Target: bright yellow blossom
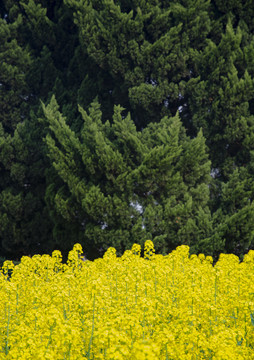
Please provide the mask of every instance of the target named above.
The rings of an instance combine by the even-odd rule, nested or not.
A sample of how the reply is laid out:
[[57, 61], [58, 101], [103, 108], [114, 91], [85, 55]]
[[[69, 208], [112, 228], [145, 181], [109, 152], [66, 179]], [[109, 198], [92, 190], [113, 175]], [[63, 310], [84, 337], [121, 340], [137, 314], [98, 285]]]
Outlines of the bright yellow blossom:
[[83, 261], [81, 256], [83, 252], [81, 244], [75, 244], [68, 257], [67, 264], [62, 264], [62, 254], [56, 250], [51, 255], [36, 255], [31, 258], [24, 256], [16, 267], [10, 260], [4, 263], [0, 273], [0, 360], [59, 360], [69, 359], [120, 360], [165, 360], [192, 360], [197, 359], [224, 360], [253, 359], [254, 337], [254, 250], [250, 251], [241, 263], [235, 255], [221, 254], [218, 261], [213, 267], [213, 258], [203, 254], [189, 256], [189, 247], [184, 245], [179, 247], [166, 256], [156, 255], [152, 241], [145, 241], [144, 258], [140, 257], [141, 247], [136, 244], [121, 257], [117, 257], [115, 248], [109, 248], [102, 258], [94, 261]]

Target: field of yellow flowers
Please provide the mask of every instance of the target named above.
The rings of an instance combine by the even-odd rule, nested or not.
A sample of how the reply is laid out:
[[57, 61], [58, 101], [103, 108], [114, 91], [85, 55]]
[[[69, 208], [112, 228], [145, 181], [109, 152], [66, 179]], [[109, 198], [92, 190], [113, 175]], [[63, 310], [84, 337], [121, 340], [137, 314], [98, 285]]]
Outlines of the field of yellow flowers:
[[213, 266], [213, 259], [202, 254], [189, 256], [189, 246], [180, 246], [167, 256], [155, 255], [152, 241], [145, 242], [144, 258], [140, 256], [141, 248], [136, 244], [121, 257], [117, 257], [115, 249], [109, 248], [103, 258], [92, 261], [81, 261], [82, 247], [77, 243], [69, 254], [67, 265], [63, 264], [60, 251], [54, 251], [52, 255], [36, 255], [32, 258], [23, 256], [19, 265], [14, 266], [11, 261], [5, 261], [0, 274], [0, 359], [38, 360], [89, 359], [128, 359], [132, 360], [173, 359], [228, 359], [232, 360], [254, 359], [254, 251], [250, 251], [241, 263], [235, 255], [221, 254], [217, 263]]

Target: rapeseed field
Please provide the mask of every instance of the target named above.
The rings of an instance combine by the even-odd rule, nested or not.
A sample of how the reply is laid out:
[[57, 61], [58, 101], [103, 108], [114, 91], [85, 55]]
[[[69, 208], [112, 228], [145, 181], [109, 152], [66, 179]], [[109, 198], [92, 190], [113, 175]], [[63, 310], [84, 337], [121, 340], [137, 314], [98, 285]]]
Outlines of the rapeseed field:
[[67, 264], [62, 264], [62, 257], [60, 251], [54, 251], [52, 255], [36, 255], [31, 258], [24, 256], [16, 267], [11, 261], [4, 262], [0, 275], [0, 359], [39, 360], [90, 359], [137, 360], [168, 359], [191, 360], [198, 359], [229, 360], [254, 359], [254, 251], [249, 251], [242, 262], [234, 255], [221, 254], [217, 263], [213, 266], [213, 259], [202, 254], [189, 256], [189, 246], [180, 246], [167, 256], [155, 255], [152, 241], [145, 242], [144, 257], [140, 257], [141, 249], [139, 245], [135, 245], [121, 257], [117, 257], [115, 249], [109, 248], [103, 258], [92, 261], [82, 261], [82, 247], [78, 244], [70, 251]]

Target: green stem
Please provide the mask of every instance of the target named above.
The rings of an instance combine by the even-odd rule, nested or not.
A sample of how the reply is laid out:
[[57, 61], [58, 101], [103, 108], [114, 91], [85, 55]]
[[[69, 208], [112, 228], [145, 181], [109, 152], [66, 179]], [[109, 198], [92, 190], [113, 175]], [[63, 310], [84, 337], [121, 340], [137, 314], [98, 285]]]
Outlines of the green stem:
[[5, 353], [7, 355], [9, 351], [9, 345], [8, 340], [9, 336], [9, 332], [10, 316], [10, 305], [8, 305], [8, 312], [7, 325], [6, 338], [7, 336], [6, 340]]
[[95, 315], [95, 295], [94, 293], [93, 308], [93, 313], [92, 326], [92, 330], [90, 339], [88, 349], [88, 360], [90, 360], [90, 355], [93, 339], [94, 331]]

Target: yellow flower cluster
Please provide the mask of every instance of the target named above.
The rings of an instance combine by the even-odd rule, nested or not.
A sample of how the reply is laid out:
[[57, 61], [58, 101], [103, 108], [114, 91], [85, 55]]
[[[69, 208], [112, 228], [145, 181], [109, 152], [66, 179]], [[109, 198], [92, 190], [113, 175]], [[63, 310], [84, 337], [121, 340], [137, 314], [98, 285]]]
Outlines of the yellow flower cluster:
[[60, 251], [54, 251], [52, 255], [36, 255], [31, 258], [23, 256], [19, 265], [14, 266], [11, 261], [4, 262], [0, 274], [0, 359], [38, 360], [91, 359], [98, 360], [103, 359], [114, 360], [191, 359], [231, 360], [254, 359], [254, 251], [250, 251], [241, 263], [236, 256], [221, 254], [218, 262], [213, 266], [213, 259], [202, 254], [189, 256], [189, 248], [182, 245], [167, 256], [155, 255], [152, 241], [146, 241], [143, 258], [141, 254], [141, 247], [136, 244], [121, 257], [117, 257], [115, 248], [109, 248], [103, 258], [92, 261], [82, 261], [82, 247], [77, 243], [69, 254], [67, 264], [62, 264], [62, 257]]

